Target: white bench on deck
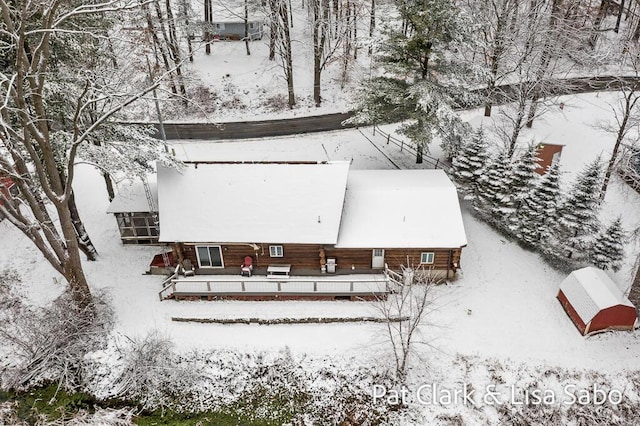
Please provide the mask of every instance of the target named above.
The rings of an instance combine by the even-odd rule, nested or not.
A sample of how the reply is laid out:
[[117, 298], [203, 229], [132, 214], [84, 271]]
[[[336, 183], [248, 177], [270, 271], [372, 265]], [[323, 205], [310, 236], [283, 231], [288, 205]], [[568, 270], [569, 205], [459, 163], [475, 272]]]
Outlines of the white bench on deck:
[[283, 264], [279, 265], [269, 265], [267, 269], [267, 278], [275, 278], [284, 277], [288, 278], [291, 268], [291, 264]]

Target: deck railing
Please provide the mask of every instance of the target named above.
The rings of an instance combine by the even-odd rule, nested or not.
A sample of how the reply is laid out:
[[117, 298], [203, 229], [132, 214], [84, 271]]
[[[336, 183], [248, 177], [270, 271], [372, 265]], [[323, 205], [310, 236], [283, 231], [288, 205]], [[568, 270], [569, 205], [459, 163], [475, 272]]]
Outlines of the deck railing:
[[[391, 134], [384, 131], [376, 125], [373, 126], [373, 133], [374, 137], [378, 132], [384, 139], [385, 137], [387, 145], [392, 144], [399, 148], [400, 152], [406, 151], [414, 156], [418, 153], [416, 149], [411, 143], [395, 137]], [[425, 153], [422, 154], [423, 159], [423, 163], [429, 164], [435, 169], [445, 169], [446, 165], [438, 158], [433, 157]]]
[[385, 270], [384, 270], [387, 280], [393, 282], [398, 285], [403, 285], [404, 280], [401, 274], [398, 273], [392, 270], [385, 264]]
[[175, 269], [173, 274], [166, 279], [162, 283], [162, 290], [158, 293], [161, 301], [170, 296], [175, 290], [175, 285], [173, 281], [179, 277], [180, 265], [178, 265]]
[[160, 300], [164, 300], [173, 296], [199, 296], [222, 295], [275, 295], [279, 294], [308, 296], [317, 295], [379, 295], [388, 293], [388, 279], [381, 274], [380, 278], [365, 278], [293, 277], [280, 279], [256, 277], [224, 277], [208, 276], [183, 278], [171, 277], [164, 282], [168, 282], [159, 293]]

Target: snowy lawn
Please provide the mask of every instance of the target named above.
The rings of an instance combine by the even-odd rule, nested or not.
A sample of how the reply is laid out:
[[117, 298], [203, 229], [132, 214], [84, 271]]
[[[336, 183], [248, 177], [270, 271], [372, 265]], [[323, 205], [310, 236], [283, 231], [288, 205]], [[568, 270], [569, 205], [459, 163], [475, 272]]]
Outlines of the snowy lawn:
[[[581, 337], [555, 298], [564, 274], [553, 269], [536, 254], [522, 249], [474, 218], [463, 203], [463, 217], [469, 243], [462, 254], [462, 271], [458, 280], [435, 290], [434, 312], [426, 319], [435, 326], [423, 328], [423, 336], [432, 346], [420, 350], [429, 363], [413, 365], [416, 377], [438, 377], [444, 384], [475, 379], [463, 376], [464, 359], [483, 366], [480, 374], [489, 374], [491, 363], [500, 363], [512, 371], [504, 377], [519, 377], [520, 382], [542, 366], [578, 369], [595, 369], [615, 375], [624, 370], [640, 370], [640, 340], [637, 333], [608, 333], [588, 338]], [[294, 354], [346, 365], [386, 362], [388, 350], [383, 325], [359, 323], [262, 326], [258, 325], [221, 325], [172, 322], [170, 317], [241, 318], [353, 317], [376, 315], [376, 308], [370, 302], [234, 302], [194, 302], [158, 301], [161, 277], [143, 274], [158, 248], [121, 246], [115, 219], [105, 213], [108, 201], [101, 177], [90, 166], [79, 166], [75, 189], [82, 216], [100, 254], [99, 261], [84, 263], [93, 290], [103, 289], [109, 292], [116, 310], [118, 331], [134, 338], [155, 329], [170, 337], [179, 349], [186, 352], [192, 348], [236, 350], [241, 352], [276, 351], [288, 346]], [[371, 128], [268, 140], [221, 142], [178, 141], [172, 145], [183, 159], [304, 160], [352, 160], [354, 169], [394, 168], [387, 156], [400, 164], [411, 166], [412, 158], [385, 143], [380, 136], [372, 136]], [[597, 155], [607, 156], [614, 138], [589, 126], [595, 117], [606, 117], [608, 107], [603, 102], [614, 97], [610, 93], [567, 98], [564, 110], [546, 116], [521, 138], [524, 144], [530, 139], [566, 144], [561, 164], [569, 177]], [[46, 303], [58, 294], [61, 287], [53, 282], [57, 276], [26, 240], [4, 220], [0, 225], [0, 268], [15, 268], [22, 274], [25, 289], [36, 303]], [[615, 178], [609, 190], [603, 215], [609, 218], [622, 213], [626, 230], [640, 225], [640, 197]], [[625, 267], [612, 277], [622, 289], [628, 286], [634, 250], [629, 246]], [[480, 120], [480, 111], [466, 112], [464, 116], [476, 125]], [[363, 133], [376, 142], [376, 147], [364, 137]]]
[[[369, 20], [368, 3], [358, 8], [358, 25], [357, 60], [350, 53], [346, 75], [343, 71], [342, 46], [338, 49], [323, 71], [321, 79], [321, 91], [322, 105], [316, 108], [313, 98], [313, 46], [308, 11], [304, 3], [292, 3], [292, 22], [291, 32], [294, 90], [297, 104], [290, 109], [287, 104], [287, 85], [279, 58], [269, 60], [269, 42], [268, 31], [263, 38], [249, 43], [251, 55], [247, 55], [244, 41], [216, 41], [212, 43], [210, 55], [206, 55], [204, 45], [198, 36], [194, 43], [194, 63], [186, 62], [183, 70], [187, 81], [187, 87], [195, 102], [186, 115], [181, 107], [168, 105], [164, 107], [166, 122], [219, 122], [242, 121], [249, 119], [268, 119], [316, 115], [347, 111], [353, 108], [354, 95], [362, 80], [371, 74], [371, 57], [367, 53], [369, 42]], [[243, 3], [213, 1], [215, 19], [220, 19], [216, 13], [221, 8], [226, 14], [235, 11], [243, 16]], [[152, 103], [148, 102], [145, 107], [138, 110], [138, 119], [155, 121], [156, 114]], [[390, 16], [391, 4], [376, 4], [376, 13], [380, 16]], [[198, 20], [203, 18], [203, 1], [193, 1], [192, 6]], [[268, 20], [261, 11], [250, 11], [250, 19]], [[237, 17], [233, 21], [242, 20]]]

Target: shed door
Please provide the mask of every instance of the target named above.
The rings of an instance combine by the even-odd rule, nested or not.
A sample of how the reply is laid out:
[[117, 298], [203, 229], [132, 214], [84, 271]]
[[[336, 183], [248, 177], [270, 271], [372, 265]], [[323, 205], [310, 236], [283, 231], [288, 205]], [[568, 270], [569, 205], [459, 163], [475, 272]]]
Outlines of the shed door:
[[384, 249], [374, 249], [372, 255], [372, 268], [383, 268], [385, 263], [384, 258]]

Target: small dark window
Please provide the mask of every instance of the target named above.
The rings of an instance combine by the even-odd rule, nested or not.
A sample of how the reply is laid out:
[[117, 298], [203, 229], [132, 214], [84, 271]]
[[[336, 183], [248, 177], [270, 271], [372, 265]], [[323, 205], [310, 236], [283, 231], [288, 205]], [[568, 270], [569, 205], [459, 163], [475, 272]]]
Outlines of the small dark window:
[[283, 257], [283, 246], [279, 245], [269, 246], [270, 257]]
[[423, 264], [433, 264], [434, 262], [434, 258], [435, 256], [433, 252], [425, 252], [421, 253], [421, 258], [420, 263]]

